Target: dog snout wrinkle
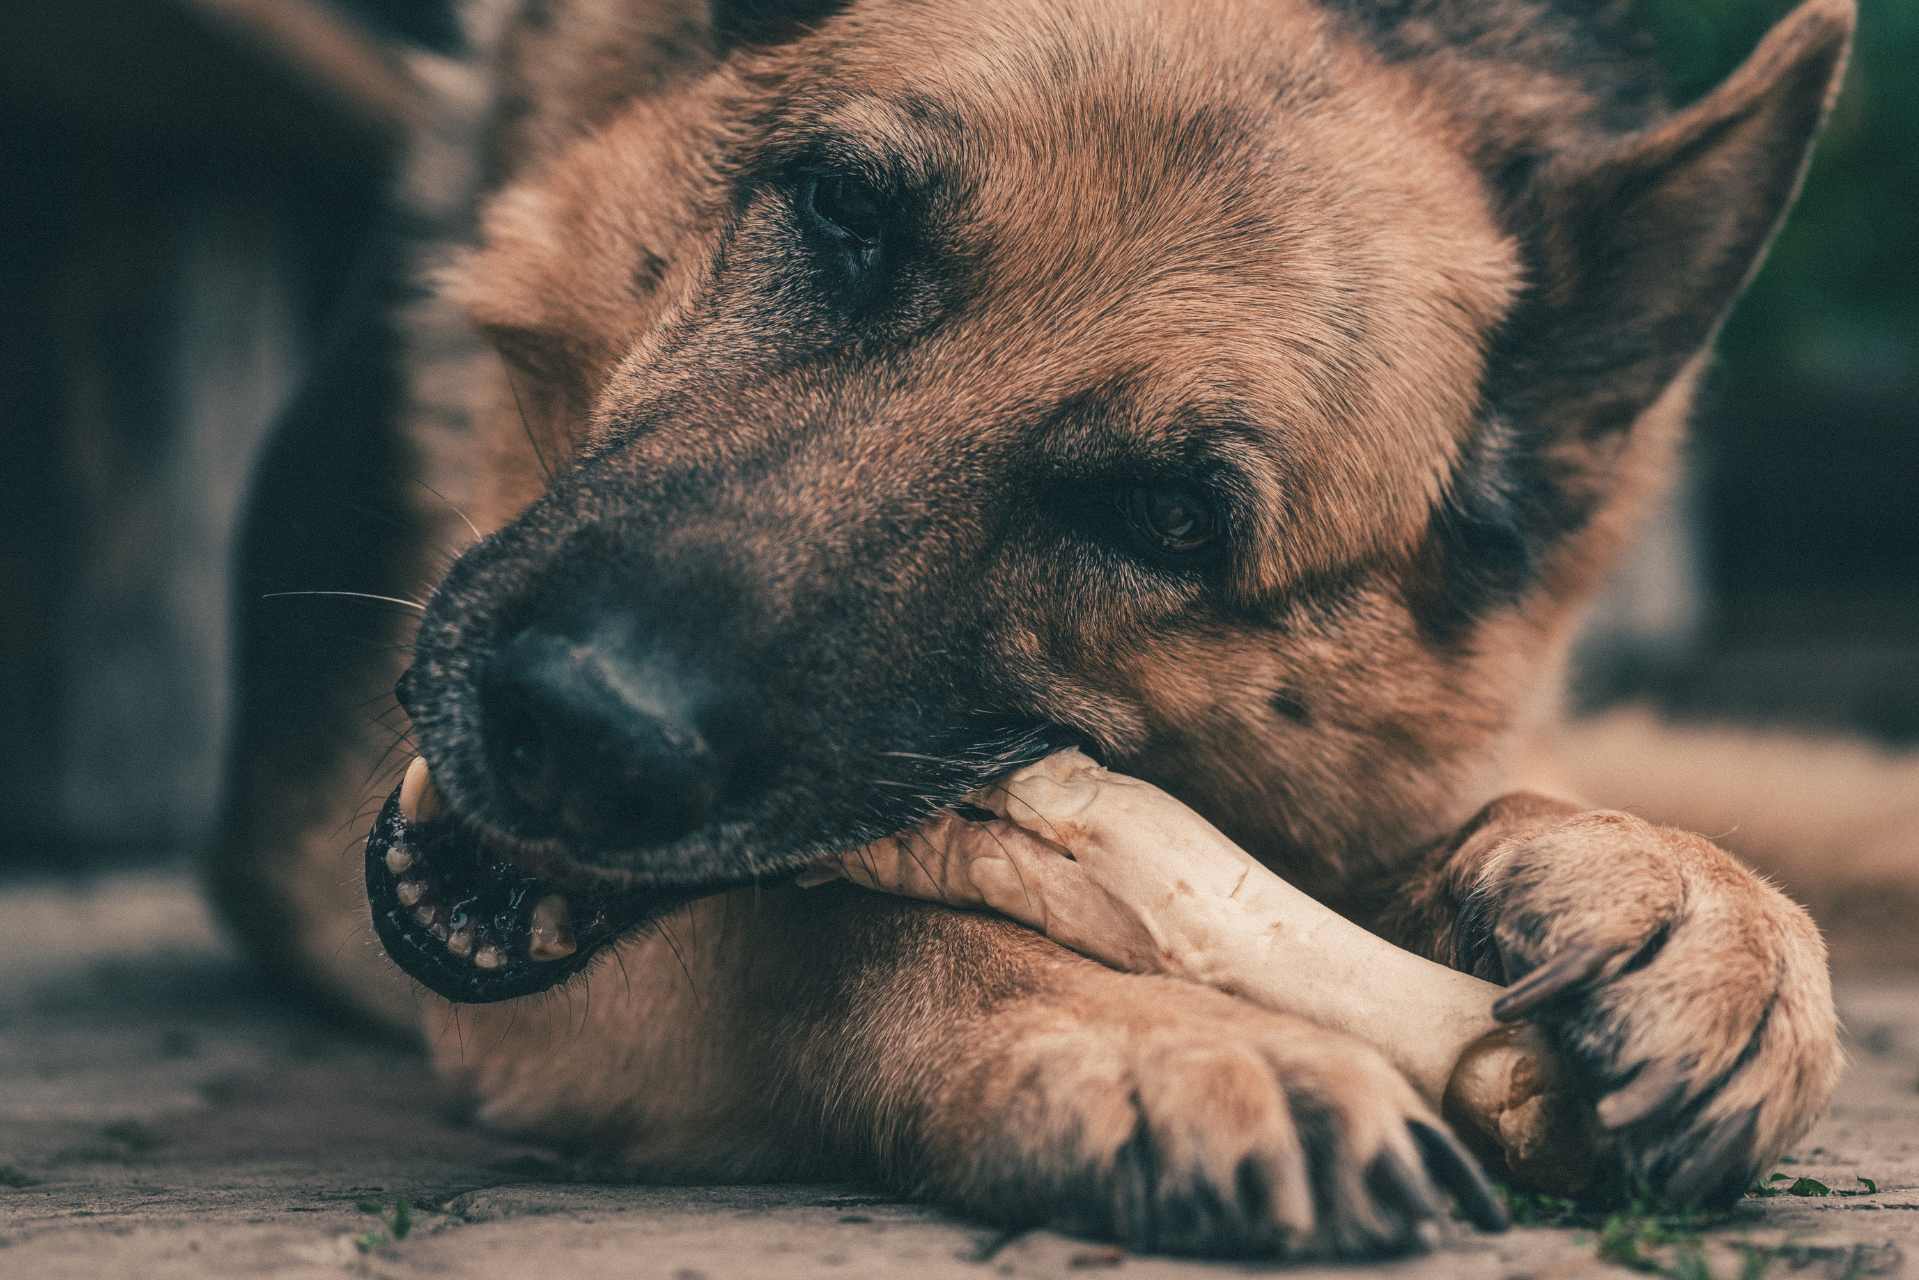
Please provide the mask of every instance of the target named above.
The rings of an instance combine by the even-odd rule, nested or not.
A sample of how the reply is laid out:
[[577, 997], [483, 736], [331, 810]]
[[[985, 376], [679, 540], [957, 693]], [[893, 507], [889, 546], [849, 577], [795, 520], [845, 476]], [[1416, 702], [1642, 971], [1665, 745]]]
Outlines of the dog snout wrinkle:
[[678, 664], [604, 631], [582, 639], [535, 625], [517, 634], [488, 666], [482, 696], [487, 755], [502, 792], [523, 810], [524, 819], [590, 849], [665, 844], [705, 825], [724, 791], [729, 771], [729, 743], [711, 731], [726, 718], [713, 715], [718, 700], [704, 682]]

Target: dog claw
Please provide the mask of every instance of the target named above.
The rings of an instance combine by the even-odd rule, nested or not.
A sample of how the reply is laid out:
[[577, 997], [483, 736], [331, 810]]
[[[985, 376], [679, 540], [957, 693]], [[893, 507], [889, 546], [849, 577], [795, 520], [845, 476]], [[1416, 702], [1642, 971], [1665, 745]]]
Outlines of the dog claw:
[[1510, 1217], [1504, 1203], [1478, 1164], [1449, 1132], [1415, 1119], [1408, 1126], [1428, 1169], [1438, 1181], [1451, 1192], [1469, 1221], [1481, 1230], [1492, 1232], [1505, 1231], [1510, 1225]]
[[1683, 1101], [1688, 1091], [1687, 1079], [1683, 1069], [1671, 1063], [1646, 1063], [1630, 1082], [1603, 1097], [1596, 1106], [1597, 1116], [1602, 1126], [1609, 1130], [1618, 1130], [1638, 1123]]
[[[1758, 1124], [1758, 1109], [1748, 1109], [1738, 1115], [1722, 1120], [1667, 1181], [1664, 1190], [1667, 1199], [1682, 1206], [1694, 1206], [1726, 1199], [1728, 1190], [1735, 1196], [1745, 1183], [1744, 1166], [1751, 1161]], [[1740, 1174], [1735, 1184], [1733, 1174]]]
[[1544, 963], [1510, 986], [1492, 1005], [1494, 1018], [1505, 1023], [1521, 1020], [1552, 1001], [1586, 986], [1596, 979], [1617, 952], [1617, 948], [1588, 945], [1571, 947]]
[[1389, 1146], [1379, 1153], [1368, 1173], [1368, 1182], [1374, 1195], [1416, 1223], [1422, 1223], [1445, 1216], [1445, 1205], [1440, 1192], [1426, 1173]]

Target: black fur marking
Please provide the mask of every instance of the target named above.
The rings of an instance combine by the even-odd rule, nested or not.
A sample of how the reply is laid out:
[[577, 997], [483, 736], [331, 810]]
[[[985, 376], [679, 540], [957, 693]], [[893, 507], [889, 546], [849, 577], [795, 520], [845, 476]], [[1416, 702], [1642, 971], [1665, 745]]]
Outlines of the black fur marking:
[[1327, 0], [1328, 7], [1346, 18], [1390, 61], [1413, 61], [1446, 50], [1461, 50], [1480, 60], [1551, 71], [1587, 93], [1597, 124], [1620, 131], [1641, 127], [1664, 103], [1667, 88], [1651, 36], [1635, 17], [1633, 0]]
[[714, 36], [721, 47], [743, 44], [771, 44], [795, 37], [844, 7], [847, 0], [714, 0], [711, 8]]
[[1310, 725], [1314, 719], [1311, 708], [1297, 691], [1285, 687], [1273, 691], [1269, 696], [1269, 704], [1276, 713], [1288, 720], [1301, 725]]
[[1458, 901], [1452, 929], [1450, 962], [1453, 967], [1503, 986], [1509, 978], [1497, 941], [1496, 928], [1499, 920], [1501, 901], [1497, 884], [1479, 884], [1467, 891]]
[[635, 295], [643, 300], [651, 297], [657, 289], [667, 270], [667, 261], [649, 250], [643, 250], [633, 269], [632, 284]]
[[[759, 330], [766, 334], [794, 331], [796, 317], [806, 317], [794, 345], [807, 352], [891, 358], [902, 348], [928, 337], [979, 296], [982, 267], [978, 253], [964, 242], [965, 210], [972, 196], [964, 175], [828, 131], [798, 130], [730, 163], [732, 223], [714, 259], [712, 277], [724, 290], [734, 263], [749, 264], [756, 280], [782, 282], [777, 289], [760, 288]], [[808, 229], [801, 206], [810, 183], [828, 176], [847, 176], [873, 187], [888, 209], [882, 250], [862, 269], [850, 269]], [[763, 131], [777, 131], [782, 124], [775, 115], [757, 125]], [[773, 257], [766, 253], [776, 236], [783, 241]]]
[[956, 112], [930, 95], [915, 91], [907, 91], [898, 94], [890, 100], [903, 116], [923, 128], [944, 133], [957, 140], [963, 140], [969, 135], [966, 120]]
[[[1539, 152], [1529, 149], [1521, 149], [1506, 157], [1489, 178], [1489, 184], [1498, 199], [1498, 208], [1511, 209], [1517, 207], [1532, 186], [1535, 176], [1544, 158]], [[1525, 279], [1537, 279], [1536, 263], [1526, 262]], [[1525, 242], [1522, 236], [1517, 240], [1525, 253]]]
[[1544, 552], [1555, 539], [1584, 522], [1564, 508], [1535, 441], [1521, 439], [1496, 416], [1485, 423], [1463, 452], [1448, 494], [1434, 514], [1426, 547], [1428, 570], [1411, 590], [1409, 601], [1423, 636], [1442, 649], [1457, 649], [1468, 639], [1476, 624], [1488, 614], [1517, 602], [1536, 584]]

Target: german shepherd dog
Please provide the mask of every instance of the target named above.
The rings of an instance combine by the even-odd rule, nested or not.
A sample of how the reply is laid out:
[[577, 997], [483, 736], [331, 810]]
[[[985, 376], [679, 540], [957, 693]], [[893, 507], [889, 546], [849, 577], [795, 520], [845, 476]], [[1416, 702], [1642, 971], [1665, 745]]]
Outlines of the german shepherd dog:
[[[1170, 790], [1287, 878], [1404, 946], [1507, 985], [1506, 1008], [1548, 1027], [1591, 1093], [1595, 1184], [1687, 1205], [1727, 1202], [1808, 1129], [1841, 1066], [1823, 942], [1805, 911], [1708, 839], [1568, 798], [1544, 758], [1580, 613], [1673, 465], [1704, 352], [1787, 210], [1842, 71], [1853, 0], [1806, 0], [1721, 87], [1681, 110], [1664, 103], [1645, 47], [1610, 0], [531, 0], [473, 14], [478, 126], [422, 139], [416, 186], [457, 190], [402, 253], [401, 281], [289, 415], [261, 473], [245, 558], [241, 701], [217, 894], [264, 962], [351, 1007], [417, 1026], [486, 1124], [593, 1149], [655, 1179], [861, 1176], [1004, 1223], [1051, 1224], [1153, 1249], [1214, 1254], [1365, 1255], [1416, 1247], [1454, 1202], [1489, 1227], [1501, 1212], [1474, 1160], [1378, 1052], [1344, 1035], [1173, 980], [1111, 972], [1004, 921], [838, 888], [798, 891], [793, 872], [925, 820], [1023, 763], [1070, 744]], [[394, 686], [453, 829], [408, 884], [340, 854], [394, 780], [363, 698]], [[369, 650], [322, 642], [265, 593], [342, 586], [425, 603]], [[539, 958], [532, 904], [564, 904], [579, 933], [571, 956]], [[539, 998], [593, 968], [588, 999]]]

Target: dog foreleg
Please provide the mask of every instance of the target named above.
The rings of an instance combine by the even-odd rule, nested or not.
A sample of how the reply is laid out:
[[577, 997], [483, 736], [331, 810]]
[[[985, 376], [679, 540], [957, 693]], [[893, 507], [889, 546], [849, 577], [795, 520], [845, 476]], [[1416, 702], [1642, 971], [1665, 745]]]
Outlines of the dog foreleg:
[[594, 971], [588, 992], [464, 1010], [433, 1036], [442, 1062], [473, 1089], [482, 1119], [548, 1137], [591, 1138], [652, 1177], [862, 1176], [1010, 1225], [1050, 1225], [1107, 1236], [1141, 1248], [1213, 1254], [1378, 1254], [1417, 1246], [1455, 1197], [1479, 1223], [1496, 1226], [1502, 1210], [1478, 1170], [1400, 1073], [1362, 1042], [1175, 979], [1121, 974], [1074, 955], [1013, 923], [841, 888], [745, 891], [703, 905]]

